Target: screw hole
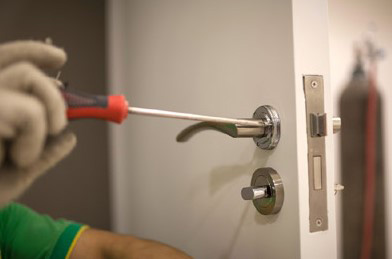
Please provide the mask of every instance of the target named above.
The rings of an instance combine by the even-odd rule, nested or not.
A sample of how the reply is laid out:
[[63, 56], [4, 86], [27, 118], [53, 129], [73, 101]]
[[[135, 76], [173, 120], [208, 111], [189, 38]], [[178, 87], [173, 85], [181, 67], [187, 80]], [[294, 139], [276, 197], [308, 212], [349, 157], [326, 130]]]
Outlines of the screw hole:
[[318, 86], [318, 82], [316, 81], [312, 81], [311, 84], [312, 88], [317, 88]]
[[316, 219], [316, 225], [319, 227], [321, 227], [322, 223], [322, 220], [320, 219]]

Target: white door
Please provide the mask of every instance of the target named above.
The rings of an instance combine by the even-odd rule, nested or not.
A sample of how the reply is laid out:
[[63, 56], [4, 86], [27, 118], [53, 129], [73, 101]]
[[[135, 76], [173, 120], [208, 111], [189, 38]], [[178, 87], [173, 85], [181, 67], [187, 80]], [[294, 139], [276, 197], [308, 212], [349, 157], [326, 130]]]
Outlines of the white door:
[[[176, 134], [192, 123], [188, 121], [132, 116], [122, 125], [112, 127], [111, 135], [112, 149], [112, 177], [114, 228], [118, 231], [160, 241], [183, 250], [196, 258], [336, 258], [336, 240], [332, 132], [332, 113], [329, 83], [328, 52], [327, 0], [156, 0], [109, 1], [109, 65], [111, 92], [125, 94], [133, 106], [237, 118], [251, 118], [256, 108], [262, 105], [270, 105], [278, 110], [281, 120], [281, 139], [275, 150], [260, 150], [250, 138], [236, 139], [214, 131], [201, 132], [185, 143], [175, 142]], [[303, 75], [323, 75], [327, 126], [325, 165], [327, 202], [324, 207], [328, 223], [327, 230], [310, 232], [311, 225], [308, 168], [308, 149], [305, 101]], [[241, 198], [241, 188], [249, 186], [254, 170], [270, 166], [279, 173], [283, 182], [285, 195], [282, 209], [278, 214], [265, 216], [258, 213], [252, 203]]]

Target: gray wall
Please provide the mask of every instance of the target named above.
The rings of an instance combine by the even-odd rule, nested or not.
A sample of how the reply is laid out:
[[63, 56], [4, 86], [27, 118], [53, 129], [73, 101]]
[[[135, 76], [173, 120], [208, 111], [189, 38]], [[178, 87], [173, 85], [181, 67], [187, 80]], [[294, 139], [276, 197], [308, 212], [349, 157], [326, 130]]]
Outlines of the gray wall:
[[[86, 92], [101, 94], [106, 93], [105, 56], [105, 1], [101, 0], [79, 1], [64, 1], [34, 0], [10, 1], [0, 1], [0, 42], [4, 42], [18, 39], [43, 39], [50, 36], [55, 44], [65, 48], [70, 59], [62, 71], [62, 79], [70, 82], [71, 86]], [[91, 121], [83, 120], [70, 123], [70, 128], [78, 135], [78, 146], [70, 156], [58, 166], [36, 182], [32, 188], [22, 197], [21, 201], [40, 212], [49, 214], [55, 217], [63, 217], [86, 223], [92, 226], [106, 229], [110, 227], [108, 171], [108, 134], [107, 123], [99, 121]]]

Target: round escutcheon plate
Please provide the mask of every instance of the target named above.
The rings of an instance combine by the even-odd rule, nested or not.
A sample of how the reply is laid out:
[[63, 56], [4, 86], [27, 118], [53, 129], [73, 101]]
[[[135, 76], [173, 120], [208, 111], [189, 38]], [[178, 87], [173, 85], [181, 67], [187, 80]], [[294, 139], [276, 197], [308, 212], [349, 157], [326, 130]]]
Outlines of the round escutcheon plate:
[[264, 128], [265, 132], [262, 137], [253, 137], [254, 141], [259, 148], [263, 149], [267, 149], [267, 150], [275, 148], [279, 142], [280, 138], [280, 119], [277, 111], [273, 107], [268, 105], [264, 105], [257, 108], [253, 115], [254, 120], [255, 119], [264, 121], [266, 123], [266, 127]]
[[253, 200], [253, 203], [256, 208], [261, 214], [266, 215], [275, 214], [279, 212], [282, 207], [284, 199], [284, 192], [283, 183], [278, 173], [274, 169], [270, 168], [259, 168], [253, 174], [251, 182], [251, 186], [268, 186], [268, 197]]

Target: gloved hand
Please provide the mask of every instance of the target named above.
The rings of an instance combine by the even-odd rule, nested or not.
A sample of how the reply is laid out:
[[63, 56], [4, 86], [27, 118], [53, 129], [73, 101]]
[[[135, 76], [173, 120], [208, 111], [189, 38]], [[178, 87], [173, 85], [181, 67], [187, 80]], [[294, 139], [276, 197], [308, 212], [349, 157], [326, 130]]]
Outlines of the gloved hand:
[[76, 137], [71, 133], [62, 133], [67, 123], [65, 103], [53, 79], [44, 74], [41, 69], [58, 69], [66, 62], [66, 55], [63, 50], [45, 43], [34, 41], [18, 41], [0, 45], [0, 207], [22, 194], [31, 184], [34, 180], [69, 154], [76, 144]]

